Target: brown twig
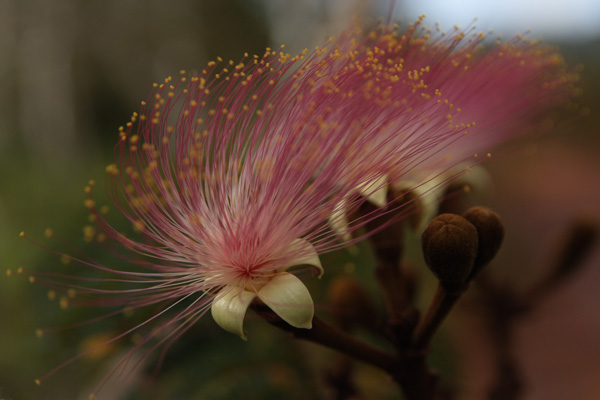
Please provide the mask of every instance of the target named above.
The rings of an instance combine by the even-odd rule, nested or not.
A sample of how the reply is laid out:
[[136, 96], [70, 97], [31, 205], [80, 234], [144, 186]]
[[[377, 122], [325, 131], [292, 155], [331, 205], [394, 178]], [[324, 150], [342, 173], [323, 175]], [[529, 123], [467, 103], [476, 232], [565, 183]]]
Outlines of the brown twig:
[[431, 339], [445, 318], [451, 310], [457, 301], [467, 288], [453, 292], [449, 292], [439, 283], [434, 296], [434, 297], [425, 315], [421, 320], [415, 330], [413, 337], [413, 346], [417, 349], [425, 350], [429, 347]]
[[591, 252], [599, 234], [598, 224], [592, 220], [581, 218], [574, 222], [564, 236], [563, 243], [555, 257], [555, 263], [548, 268], [549, 273], [541, 279], [525, 294], [519, 294], [504, 285], [499, 284], [490, 279], [488, 274], [482, 274], [476, 281], [482, 290], [483, 300], [488, 328], [492, 340], [497, 374], [496, 379], [489, 391], [489, 400], [516, 400], [523, 397], [524, 380], [513, 353], [514, 329], [519, 319], [528, 314], [542, 301], [545, 296], [566, 282], [568, 278], [578, 272]]
[[260, 316], [272, 325], [289, 333], [296, 338], [310, 341], [338, 351], [355, 359], [380, 368], [385, 371], [399, 384], [407, 400], [437, 400], [437, 375], [428, 369], [425, 359], [426, 353], [409, 349], [397, 355], [388, 353], [351, 336], [344, 331], [316, 317], [313, 320], [312, 329], [303, 329], [290, 326], [267, 307], [259, 303], [254, 303], [251, 308]]
[[267, 307], [259, 303], [255, 303], [251, 307], [257, 314], [272, 325], [289, 333], [296, 338], [310, 341], [338, 351], [356, 359], [375, 366], [387, 371], [393, 370], [396, 366], [396, 357], [377, 348], [350, 335], [335, 326], [324, 321], [317, 317], [313, 319], [312, 329], [295, 328], [288, 324]]
[[495, 362], [496, 376], [488, 392], [488, 399], [493, 400], [516, 400], [521, 398], [525, 384], [517, 362], [512, 351], [514, 339], [513, 334], [516, 320], [528, 312], [529, 308], [517, 294], [512, 290], [496, 283], [489, 279], [487, 274], [482, 274], [476, 281], [482, 290], [483, 298], [483, 304], [486, 310], [485, 314], [489, 335], [492, 342]]

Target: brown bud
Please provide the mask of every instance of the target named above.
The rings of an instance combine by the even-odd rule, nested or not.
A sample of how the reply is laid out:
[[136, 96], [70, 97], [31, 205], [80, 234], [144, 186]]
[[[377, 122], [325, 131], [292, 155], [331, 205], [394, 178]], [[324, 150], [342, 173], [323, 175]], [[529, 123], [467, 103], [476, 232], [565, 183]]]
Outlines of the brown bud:
[[338, 325], [345, 329], [349, 329], [355, 325], [362, 325], [371, 328], [375, 325], [375, 313], [374, 308], [368, 295], [362, 284], [352, 277], [344, 276], [338, 276], [330, 284], [327, 295], [329, 305], [333, 308], [337, 318]]
[[402, 248], [404, 225], [398, 222], [398, 215], [402, 210], [385, 211], [369, 202], [366, 202], [361, 205], [359, 219], [365, 216], [372, 217], [366, 224], [367, 231], [374, 232], [370, 237], [370, 241], [377, 260], [396, 265], [402, 257], [403, 247]]
[[444, 288], [450, 292], [460, 290], [470, 274], [477, 255], [478, 237], [476, 228], [464, 218], [455, 214], [441, 214], [430, 223], [423, 233], [421, 243], [425, 261], [430, 269], [437, 277]]
[[462, 216], [469, 221], [477, 230], [478, 236], [478, 245], [477, 256], [469, 280], [471, 279], [496, 256], [501, 246], [504, 236], [504, 225], [499, 215], [487, 207], [479, 206], [470, 208]]

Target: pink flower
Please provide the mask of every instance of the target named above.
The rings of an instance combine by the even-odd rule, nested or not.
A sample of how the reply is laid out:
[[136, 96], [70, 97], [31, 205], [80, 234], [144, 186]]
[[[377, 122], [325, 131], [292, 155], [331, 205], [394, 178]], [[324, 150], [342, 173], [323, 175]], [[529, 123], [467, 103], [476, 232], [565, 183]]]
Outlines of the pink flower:
[[[394, 164], [413, 160], [421, 150], [455, 131], [446, 127], [445, 115], [435, 113], [448, 107], [421, 96], [412, 83], [399, 82], [396, 89], [405, 93], [405, 101], [391, 102], [355, 69], [329, 71], [329, 62], [339, 56], [335, 50], [321, 49], [292, 58], [281, 52], [268, 50], [263, 57], [246, 57], [240, 62], [210, 62], [208, 68], [191, 77], [183, 72], [177, 80], [169, 78], [159, 85], [120, 131], [114, 164], [107, 167], [109, 197], [140, 235], [136, 237], [125, 236], [105, 220], [90, 197], [87, 202], [105, 238], [118, 243], [108, 248], [126, 250], [121, 266], [109, 267], [84, 257], [68, 256], [74, 261], [108, 273], [106, 278], [40, 274], [39, 279], [53, 285], [77, 290], [79, 300], [94, 305], [128, 309], [154, 305], [163, 307], [155, 316], [110, 341], [137, 330], [148, 332], [138, 347], [158, 337], [157, 346], [168, 345], [210, 309], [214, 320], [223, 328], [246, 339], [243, 323], [247, 308], [257, 298], [292, 326], [310, 329], [314, 311], [311, 296], [301, 280], [287, 269], [306, 265], [319, 276], [324, 272], [318, 255], [351, 244], [348, 234], [368, 221], [369, 217], [337, 223], [346, 217], [336, 212], [340, 204], [352, 211], [365, 201], [356, 191], [372, 191], [369, 182], [377, 182]], [[380, 133], [400, 118], [412, 134], [430, 125], [429, 136], [414, 138], [400, 149], [391, 145]], [[87, 239], [97, 237], [92, 229]], [[333, 232], [329, 225], [339, 226]], [[126, 288], [113, 288], [118, 283]], [[373, 102], [364, 102], [369, 95]]]
[[[436, 188], [477, 162], [474, 158], [513, 138], [532, 131], [532, 126], [544, 112], [571, 99], [578, 92], [574, 85], [578, 75], [568, 72], [564, 62], [554, 48], [518, 36], [505, 42], [486, 43], [485, 35], [476, 32], [474, 26], [463, 32], [456, 27], [446, 34], [438, 28], [434, 31], [422, 26], [422, 17], [404, 33], [398, 33], [395, 27], [384, 26], [370, 32], [354, 29], [333, 43], [331, 52], [339, 55], [327, 64], [328, 70], [334, 71], [331, 86], [342, 90], [348, 84], [347, 71], [354, 71], [352, 84], [356, 86], [358, 80], [363, 79], [362, 93], [357, 93], [358, 101], [363, 101], [365, 110], [375, 103], [401, 104], [402, 113], [392, 107], [386, 107], [374, 113], [366, 112], [369, 117], [387, 121], [379, 133], [368, 137], [374, 152], [385, 151], [391, 158], [373, 156], [373, 161], [386, 170], [379, 178], [364, 182], [358, 189], [379, 207], [387, 203], [387, 183], [392, 184], [397, 194], [411, 190], [419, 195], [426, 208], [433, 209], [436, 201]], [[409, 84], [422, 99], [407, 99], [406, 88]], [[370, 169], [372, 165], [361, 161], [362, 167]], [[442, 107], [433, 107], [432, 99]], [[385, 165], [381, 164], [380, 158], [386, 159]]]
[[[493, 67], [493, 53], [469, 57], [476, 45], [458, 45], [465, 38], [440, 37], [431, 41], [413, 29], [399, 39], [389, 29], [357, 41], [347, 37], [293, 58], [283, 52], [268, 50], [262, 58], [245, 56], [241, 63], [215, 61], [197, 75], [189, 76], [183, 72], [177, 80], [169, 78], [160, 83], [127, 125], [121, 128], [114, 163], [107, 167], [110, 198], [140, 235], [132, 238], [112, 227], [96, 209], [90, 196], [87, 202], [104, 235], [128, 251], [120, 267], [109, 267], [83, 257], [70, 259], [110, 274], [104, 279], [39, 274], [40, 278], [60, 287], [73, 288], [90, 304], [128, 309], [158, 304], [160, 312], [106, 343], [112, 342], [136, 330], [148, 332], [136, 349], [154, 338], [165, 348], [210, 309], [214, 320], [226, 330], [246, 339], [243, 321], [250, 303], [259, 299], [293, 327], [310, 328], [314, 312], [312, 297], [300, 279], [288, 269], [307, 265], [318, 277], [324, 272], [318, 255], [356, 242], [349, 234], [377, 215], [347, 219], [368, 198], [383, 206], [387, 204], [387, 184], [401, 184], [405, 191], [428, 193], [444, 173], [472, 156], [472, 152], [503, 141], [512, 134], [505, 119], [544, 108], [529, 103], [559, 95], [570, 79], [548, 79], [557, 63], [553, 57], [527, 52], [525, 68], [510, 48], [502, 68]], [[473, 120], [477, 120], [477, 129], [485, 128], [487, 133], [475, 132]], [[530, 95], [529, 101], [520, 101], [523, 94]], [[113, 288], [115, 284], [128, 286], [123, 289]]]
[[[394, 82], [396, 93], [403, 93], [403, 100], [388, 101], [388, 92], [381, 92], [375, 79], [366, 79], [358, 69], [329, 69], [329, 62], [338, 58], [337, 49], [324, 49], [296, 57], [268, 50], [263, 57], [246, 58], [240, 63], [210, 64], [208, 69], [189, 79], [183, 73], [177, 83], [168, 78], [157, 89], [121, 133], [117, 153], [118, 162], [107, 169], [114, 177], [111, 186], [112, 200], [147, 240], [133, 241], [104, 223], [106, 232], [129, 249], [154, 261], [135, 262], [145, 271], [109, 271], [145, 285], [142, 289], [115, 293], [117, 304], [136, 307], [163, 301], [194, 300], [191, 306], [168, 323], [187, 325], [210, 309], [217, 324], [244, 338], [243, 319], [251, 301], [258, 298], [292, 326], [310, 329], [314, 310], [310, 294], [298, 278], [286, 271], [291, 267], [308, 264], [319, 276], [323, 273], [318, 255], [349, 244], [348, 233], [366, 223], [369, 217], [336, 225], [344, 216], [335, 213], [340, 204], [354, 210], [365, 200], [356, 193], [371, 191], [389, 169], [417, 163], [421, 151], [457, 135], [455, 128], [448, 126], [444, 111], [449, 107], [423, 95], [412, 82]], [[407, 140], [392, 142], [380, 133], [402, 123]], [[328, 225], [328, 219], [345, 238], [342, 243]]]

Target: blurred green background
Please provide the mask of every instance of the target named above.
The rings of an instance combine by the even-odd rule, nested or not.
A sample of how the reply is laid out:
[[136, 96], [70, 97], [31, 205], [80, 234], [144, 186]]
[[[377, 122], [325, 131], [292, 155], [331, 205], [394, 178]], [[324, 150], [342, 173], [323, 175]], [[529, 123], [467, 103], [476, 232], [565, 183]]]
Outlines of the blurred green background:
[[[61, 308], [58, 300], [49, 300], [46, 289], [17, 274], [18, 268], [66, 272], [58, 257], [18, 237], [20, 230], [43, 242], [47, 226], [86, 252], [99, 251], [83, 240], [83, 228], [87, 223], [83, 189], [89, 179], [97, 180], [97, 198], [101, 200], [105, 166], [111, 162], [118, 129], [146, 97], [152, 83], [181, 70], [198, 70], [216, 56], [236, 60], [245, 52], [260, 53], [267, 47], [285, 43], [292, 54], [340, 32], [358, 13], [362, 18], [386, 16], [389, 5], [387, 1], [327, 0], [320, 1], [234, 0], [208, 1], [109, 0], [101, 2], [74, 0], [0, 0], [0, 399], [85, 399], [112, 363], [118, 361], [132, 342], [110, 347], [104, 355], [84, 358], [54, 375], [37, 388], [33, 380], [78, 353], [84, 344], [119, 332], [129, 325], [127, 319], [73, 328], [37, 339], [35, 329], [63, 325], [94, 316], [87, 310]], [[561, 1], [545, 5], [524, 1], [515, 9], [537, 23], [546, 19], [550, 23], [533, 31], [558, 44], [569, 65], [583, 64], [581, 109], [566, 112], [562, 122], [540, 139], [510, 146], [487, 164], [497, 186], [480, 201], [497, 209], [507, 222], [507, 238], [498, 265], [516, 265], [498, 274], [520, 287], [540, 273], [552, 257], [553, 246], [571, 220], [582, 212], [600, 219], [600, 135], [600, 39], [590, 19], [600, 25], [600, 12], [594, 2], [563, 2], [580, 13], [564, 16], [564, 25], [552, 21]], [[310, 399], [329, 398], [322, 379], [333, 355], [308, 344], [294, 342], [255, 317], [248, 320], [249, 343], [224, 333], [207, 317], [173, 346], [158, 376], [148, 384], [139, 378], [151, 368], [153, 359], [124, 381], [109, 382], [99, 398], [114, 399]], [[597, 250], [584, 271], [554, 296], [518, 332], [519, 353], [531, 384], [527, 399], [600, 399], [600, 386], [594, 378], [600, 376], [598, 336], [600, 332], [598, 312], [599, 259]], [[435, 365], [465, 389], [465, 398], [479, 399], [490, 373], [477, 323], [466, 312], [459, 312], [446, 326]], [[502, 25], [505, 13], [477, 9], [467, 2], [448, 2], [458, 21], [441, 23], [447, 27], [480, 16], [479, 27], [515, 34], [529, 28], [526, 18], [522, 26]], [[381, 373], [363, 366], [358, 377], [364, 399], [399, 398], [394, 386]], [[428, 24], [451, 16], [439, 2], [397, 2], [394, 15], [407, 23], [423, 12], [429, 14]], [[348, 273], [359, 277], [374, 292], [369, 268], [352, 268], [342, 254], [328, 256], [328, 277]], [[325, 301], [326, 281], [308, 282], [318, 304]]]

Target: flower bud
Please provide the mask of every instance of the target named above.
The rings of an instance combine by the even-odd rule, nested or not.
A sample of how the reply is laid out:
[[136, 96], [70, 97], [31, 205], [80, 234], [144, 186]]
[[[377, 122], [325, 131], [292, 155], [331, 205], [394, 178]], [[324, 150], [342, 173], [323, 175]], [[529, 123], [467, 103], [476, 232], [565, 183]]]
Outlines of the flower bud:
[[469, 280], [471, 279], [496, 256], [501, 246], [504, 235], [504, 225], [499, 215], [487, 207], [479, 206], [470, 208], [462, 216], [469, 221], [476, 229], [478, 234], [478, 245], [477, 256]]
[[328, 303], [333, 309], [336, 314], [338, 325], [346, 330], [358, 324], [367, 327], [374, 327], [376, 318], [375, 309], [363, 285], [356, 279], [351, 277], [339, 276], [332, 281], [329, 287], [327, 295], [328, 299]]
[[478, 241], [478, 236], [476, 228], [464, 218], [455, 214], [440, 214], [426, 228], [421, 238], [421, 244], [426, 264], [439, 280], [441, 284], [447, 291], [452, 292], [460, 290], [470, 274], [477, 255]]

